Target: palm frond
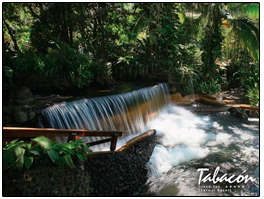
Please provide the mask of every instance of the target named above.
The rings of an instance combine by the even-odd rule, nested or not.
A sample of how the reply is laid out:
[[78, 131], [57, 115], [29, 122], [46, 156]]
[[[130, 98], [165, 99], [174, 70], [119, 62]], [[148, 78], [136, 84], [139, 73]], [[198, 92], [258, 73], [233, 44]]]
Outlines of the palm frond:
[[248, 49], [248, 50], [252, 55], [255, 60], [259, 60], [259, 32], [258, 28], [254, 25], [255, 24], [248, 19], [244, 18], [241, 19], [229, 19], [229, 22], [232, 26], [232, 30], [235, 34], [240, 40], [244, 46], [244, 47]]
[[229, 10], [232, 15], [233, 18], [238, 18], [243, 16], [251, 19], [258, 18], [259, 18], [259, 3], [228, 3], [227, 5], [227, 9]]
[[248, 17], [252, 19], [253, 18], [259, 18], [259, 3], [255, 3], [253, 4], [249, 4], [245, 6], [245, 12], [247, 13]]

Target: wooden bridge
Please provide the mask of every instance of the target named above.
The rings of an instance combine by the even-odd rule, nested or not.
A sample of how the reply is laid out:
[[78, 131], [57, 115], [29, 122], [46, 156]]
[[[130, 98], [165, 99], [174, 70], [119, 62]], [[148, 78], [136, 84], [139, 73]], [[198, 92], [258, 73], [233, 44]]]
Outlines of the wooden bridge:
[[40, 136], [44, 136], [53, 139], [56, 137], [59, 137], [64, 136], [68, 137], [68, 141], [78, 139], [79, 136], [84, 137], [108, 137], [110, 138], [100, 140], [98, 141], [87, 143], [90, 146], [92, 146], [108, 142], [110, 142], [110, 150], [113, 151], [116, 149], [116, 145], [118, 137], [121, 137], [124, 132], [118, 131], [93, 131], [89, 130], [69, 129], [63, 129], [41, 128], [30, 128], [8, 127], [3, 127], [3, 146], [7, 145], [6, 144], [6, 143], [18, 138], [25, 141], [30, 141], [30, 139]]

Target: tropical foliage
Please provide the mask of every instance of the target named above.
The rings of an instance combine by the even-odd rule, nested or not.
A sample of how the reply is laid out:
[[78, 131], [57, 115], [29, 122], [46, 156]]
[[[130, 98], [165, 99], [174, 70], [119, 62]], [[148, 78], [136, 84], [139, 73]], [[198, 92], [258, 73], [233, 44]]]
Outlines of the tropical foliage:
[[[3, 3], [3, 58], [4, 90], [8, 90], [16, 85], [32, 86], [42, 80], [52, 87], [56, 85], [54, 81], [66, 82], [69, 87], [83, 88], [105, 76], [111, 76], [116, 80], [162, 80], [166, 81], [171, 79], [179, 84], [187, 83], [192, 77], [194, 85], [204, 82], [201, 86], [194, 86], [196, 91], [214, 82], [231, 87], [242, 86], [249, 90], [254, 83], [258, 83], [259, 69], [259, 3], [253, 3], [43, 3]], [[253, 82], [248, 85], [243, 79], [244, 71]], [[215, 89], [215, 86], [207, 86], [207, 89]], [[215, 91], [208, 90], [208, 94]]]
[[28, 169], [35, 165], [45, 165], [55, 163], [58, 167], [59, 172], [63, 171], [65, 166], [72, 168], [74, 167], [74, 162], [82, 163], [87, 157], [87, 153], [92, 152], [86, 144], [80, 139], [75, 141], [71, 141], [65, 144], [60, 144], [57, 142], [53, 142], [49, 139], [43, 136], [32, 139], [30, 143], [27, 143], [23, 141], [18, 141], [18, 139], [14, 140], [7, 144], [5, 148], [3, 148], [3, 170], [10, 168], [20, 170], [24, 169]]

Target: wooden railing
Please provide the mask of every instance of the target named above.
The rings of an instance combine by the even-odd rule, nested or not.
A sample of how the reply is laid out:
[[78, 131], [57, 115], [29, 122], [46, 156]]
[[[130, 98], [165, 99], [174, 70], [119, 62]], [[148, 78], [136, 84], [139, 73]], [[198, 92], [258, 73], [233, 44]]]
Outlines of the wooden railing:
[[69, 129], [62, 129], [40, 128], [28, 128], [8, 127], [3, 127], [3, 145], [12, 140], [19, 138], [26, 141], [39, 136], [44, 136], [50, 138], [58, 137], [62, 136], [66, 136], [68, 137], [68, 141], [77, 139], [77, 136], [90, 137], [109, 137], [111, 138], [103, 139], [98, 141], [87, 143], [90, 146], [92, 146], [108, 142], [111, 142], [110, 146], [110, 150], [113, 151], [116, 149], [116, 145], [118, 137], [121, 137], [123, 132], [119, 131], [93, 131], [89, 130]]

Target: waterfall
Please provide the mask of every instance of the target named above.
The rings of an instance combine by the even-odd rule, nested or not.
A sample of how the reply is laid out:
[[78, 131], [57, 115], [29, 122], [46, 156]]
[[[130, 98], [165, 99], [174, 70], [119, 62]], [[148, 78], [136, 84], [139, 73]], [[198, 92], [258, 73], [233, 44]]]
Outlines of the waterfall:
[[[126, 93], [100, 97], [82, 99], [74, 101], [56, 104], [41, 111], [40, 123], [40, 127], [44, 128], [67, 129], [82, 129], [91, 130], [114, 131], [122, 131], [127, 132], [121, 137], [126, 137], [141, 132], [148, 121], [156, 116], [162, 108], [170, 103], [169, 92], [169, 88], [167, 83], [161, 83], [154, 86], [143, 88]], [[90, 141], [95, 141], [103, 138], [86, 138]]]

